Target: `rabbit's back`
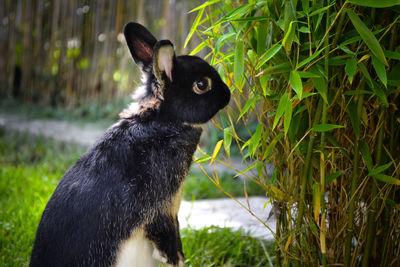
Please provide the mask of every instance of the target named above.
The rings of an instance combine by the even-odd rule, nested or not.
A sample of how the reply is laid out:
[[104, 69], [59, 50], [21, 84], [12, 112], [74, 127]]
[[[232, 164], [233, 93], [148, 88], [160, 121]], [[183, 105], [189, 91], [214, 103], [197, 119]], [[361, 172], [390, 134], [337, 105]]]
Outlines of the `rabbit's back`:
[[[69, 169], [56, 189], [43, 214], [38, 230], [33, 253], [39, 259], [47, 259], [46, 263], [37, 261], [32, 257], [31, 266], [77, 266], [110, 265], [115, 262], [123, 243], [131, 238], [158, 214], [169, 214], [176, 216], [177, 210], [175, 200], [181, 197], [174, 197], [179, 193], [188, 170], [201, 133], [201, 129], [181, 124], [159, 123], [154, 121], [142, 123], [129, 120], [122, 120], [110, 128], [98, 142]], [[41, 258], [43, 254], [52, 256]], [[55, 230], [62, 228], [63, 232]], [[68, 258], [68, 262], [62, 261]]]

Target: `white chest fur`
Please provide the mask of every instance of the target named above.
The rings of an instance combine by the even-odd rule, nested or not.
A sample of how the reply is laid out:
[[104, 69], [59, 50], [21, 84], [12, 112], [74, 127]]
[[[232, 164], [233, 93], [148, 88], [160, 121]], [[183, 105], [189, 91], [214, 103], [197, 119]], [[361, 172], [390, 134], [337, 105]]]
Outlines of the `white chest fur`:
[[152, 257], [153, 251], [154, 249], [152, 244], [145, 236], [144, 232], [141, 228], [133, 234], [130, 238], [123, 242], [118, 253], [117, 260], [115, 266], [116, 267], [157, 267], [158, 265], [157, 261]]

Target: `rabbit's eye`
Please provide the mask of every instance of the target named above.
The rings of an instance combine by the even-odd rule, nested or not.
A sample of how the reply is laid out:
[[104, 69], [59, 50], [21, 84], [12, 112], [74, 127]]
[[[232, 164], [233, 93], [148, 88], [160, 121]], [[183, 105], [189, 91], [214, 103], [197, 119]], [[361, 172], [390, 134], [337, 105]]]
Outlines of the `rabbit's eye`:
[[205, 77], [197, 81], [193, 84], [193, 88], [194, 92], [198, 94], [202, 94], [210, 90], [211, 88], [211, 79], [207, 77]]

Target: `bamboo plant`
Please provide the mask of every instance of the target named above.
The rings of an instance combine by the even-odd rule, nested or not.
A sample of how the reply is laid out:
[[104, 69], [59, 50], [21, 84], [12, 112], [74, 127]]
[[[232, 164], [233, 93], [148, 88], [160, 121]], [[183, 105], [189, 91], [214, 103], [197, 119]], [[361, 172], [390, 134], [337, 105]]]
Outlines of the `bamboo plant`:
[[[207, 50], [209, 60], [214, 64], [230, 88], [233, 96], [232, 104], [215, 123], [224, 133], [211, 155], [203, 151], [195, 162], [221, 162], [265, 190], [266, 200], [273, 202], [277, 227], [274, 233], [276, 251], [275, 266], [360, 266], [398, 266], [400, 262], [400, 127], [399, 97], [400, 89], [400, 41], [398, 36], [400, 12], [400, 0], [371, 1], [367, 0], [303, 0], [229, 1], [215, 0], [205, 2], [190, 12], [197, 14], [187, 39], [197, 34], [202, 41], [191, 53]], [[231, 164], [231, 150], [237, 146], [240, 156], [247, 165], [246, 169], [238, 170]], [[217, 172], [208, 173], [210, 179], [229, 196], [235, 198], [219, 185]], [[267, 175], [268, 163], [274, 166], [273, 175]], [[240, 203], [250, 212], [246, 203]]]

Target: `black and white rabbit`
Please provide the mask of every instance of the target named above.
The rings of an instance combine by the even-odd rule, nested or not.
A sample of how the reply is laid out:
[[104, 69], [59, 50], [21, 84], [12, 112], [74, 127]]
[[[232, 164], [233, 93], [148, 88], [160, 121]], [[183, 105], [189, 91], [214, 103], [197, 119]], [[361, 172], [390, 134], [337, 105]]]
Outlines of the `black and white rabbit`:
[[125, 25], [124, 32], [127, 43], [134, 60], [142, 69], [146, 81], [141, 91], [135, 95], [135, 102], [120, 114], [121, 120], [109, 128], [101, 138], [68, 170], [55, 190], [44, 211], [38, 228], [30, 262], [30, 267], [61, 266], [136, 266], [140, 267], [155, 266], [160, 262], [168, 266], [182, 266], [184, 260], [177, 216], [180, 204], [183, 185], [201, 134], [201, 128], [195, 125], [207, 122], [221, 109], [227, 105], [230, 99], [230, 91], [220, 78], [216, 70], [203, 60], [193, 56], [176, 56], [171, 42], [167, 40], [157, 41], [153, 35], [142, 25], [132, 22]]

